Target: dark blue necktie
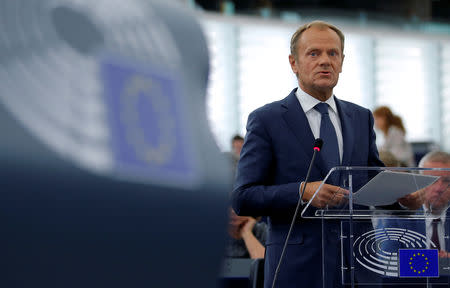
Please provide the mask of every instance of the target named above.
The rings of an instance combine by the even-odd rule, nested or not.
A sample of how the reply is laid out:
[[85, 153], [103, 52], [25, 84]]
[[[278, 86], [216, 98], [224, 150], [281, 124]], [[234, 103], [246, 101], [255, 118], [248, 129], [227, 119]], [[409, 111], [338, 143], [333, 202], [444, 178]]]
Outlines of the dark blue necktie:
[[320, 137], [324, 141], [323, 146], [321, 152], [322, 159], [323, 159], [328, 170], [336, 166], [340, 166], [340, 160], [339, 149], [336, 132], [334, 127], [331, 121], [328, 111], [328, 104], [323, 102], [316, 105], [314, 109], [321, 113]]
[[430, 240], [436, 245], [436, 249], [441, 250], [440, 245], [440, 243], [438, 235], [438, 226], [440, 222], [440, 219], [438, 218], [432, 220], [432, 235]]

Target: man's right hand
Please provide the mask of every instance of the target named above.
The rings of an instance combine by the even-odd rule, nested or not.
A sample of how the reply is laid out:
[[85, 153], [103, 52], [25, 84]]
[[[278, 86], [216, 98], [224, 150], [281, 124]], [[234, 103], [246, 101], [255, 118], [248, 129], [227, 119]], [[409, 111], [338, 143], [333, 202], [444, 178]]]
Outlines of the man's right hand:
[[[321, 188], [317, 195], [316, 195], [311, 203], [314, 207], [321, 208], [327, 206], [338, 206], [347, 202], [347, 198], [349, 191], [341, 188], [337, 186], [326, 184], [324, 184]], [[315, 182], [311, 182], [307, 183], [305, 192], [302, 199], [305, 202], [310, 200], [313, 196], [322, 182], [320, 180]], [[303, 182], [301, 189], [303, 192], [303, 186], [305, 185]]]

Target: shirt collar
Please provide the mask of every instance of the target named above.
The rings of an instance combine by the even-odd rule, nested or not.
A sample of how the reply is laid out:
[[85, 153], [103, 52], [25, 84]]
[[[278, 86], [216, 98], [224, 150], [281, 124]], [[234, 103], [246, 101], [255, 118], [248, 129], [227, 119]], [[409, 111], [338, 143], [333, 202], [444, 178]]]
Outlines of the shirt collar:
[[[436, 218], [440, 218], [441, 222], [444, 222], [445, 223], [447, 211], [449, 207], [447, 207], [447, 208], [443, 210], [439, 216], [435, 214]], [[425, 212], [429, 213], [429, 210], [425, 205], [424, 203], [422, 206]], [[427, 222], [430, 222], [431, 223], [433, 218], [427, 217]]]
[[[309, 112], [312, 109], [319, 103], [323, 102], [313, 97], [305, 92], [299, 87], [298, 88], [296, 92], [296, 96], [300, 103], [305, 113]], [[335, 101], [335, 98], [334, 94], [323, 103], [327, 103], [332, 110], [337, 114], [337, 109]]]

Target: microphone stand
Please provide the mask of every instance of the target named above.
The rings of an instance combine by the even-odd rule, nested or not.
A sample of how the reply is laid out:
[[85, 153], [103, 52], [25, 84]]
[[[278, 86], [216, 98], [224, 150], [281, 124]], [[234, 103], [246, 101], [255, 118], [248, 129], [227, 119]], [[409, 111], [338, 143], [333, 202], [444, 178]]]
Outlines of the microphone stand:
[[303, 187], [302, 192], [298, 201], [297, 204], [291, 223], [282, 251], [280, 258], [278, 262], [271, 288], [275, 288], [275, 284], [279, 273], [281, 264], [286, 251], [287, 246], [295, 221], [297, 217], [300, 206], [303, 203], [302, 198], [305, 192], [306, 187], [309, 180], [310, 174], [317, 152], [319, 152], [323, 144], [323, 140], [319, 138], [315, 140], [313, 156], [310, 163], [304, 183]]

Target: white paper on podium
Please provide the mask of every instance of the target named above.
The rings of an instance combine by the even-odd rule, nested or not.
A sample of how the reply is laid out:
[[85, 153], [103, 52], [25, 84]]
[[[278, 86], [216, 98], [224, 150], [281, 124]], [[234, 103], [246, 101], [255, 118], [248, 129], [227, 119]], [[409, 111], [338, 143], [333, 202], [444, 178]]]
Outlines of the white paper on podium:
[[400, 198], [430, 185], [436, 181], [440, 176], [434, 176], [408, 173], [404, 172], [382, 171], [367, 183], [359, 190], [353, 194], [353, 203], [368, 206], [376, 206], [393, 204]]

